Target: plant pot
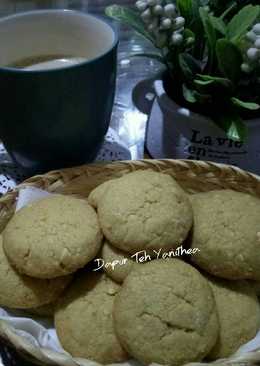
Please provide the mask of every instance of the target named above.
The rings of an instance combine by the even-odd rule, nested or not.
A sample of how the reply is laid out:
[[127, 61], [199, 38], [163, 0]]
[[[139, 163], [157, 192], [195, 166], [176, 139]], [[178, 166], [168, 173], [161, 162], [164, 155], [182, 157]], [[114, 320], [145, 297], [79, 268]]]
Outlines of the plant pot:
[[234, 165], [260, 175], [260, 118], [246, 121], [249, 132], [247, 142], [237, 142], [230, 140], [220, 128], [214, 124], [212, 120], [202, 115], [193, 112], [176, 104], [167, 94], [164, 88], [162, 79], [154, 82], [155, 97], [148, 123], [146, 139], [146, 146], [152, 157], [157, 159], [166, 158], [204, 160]]

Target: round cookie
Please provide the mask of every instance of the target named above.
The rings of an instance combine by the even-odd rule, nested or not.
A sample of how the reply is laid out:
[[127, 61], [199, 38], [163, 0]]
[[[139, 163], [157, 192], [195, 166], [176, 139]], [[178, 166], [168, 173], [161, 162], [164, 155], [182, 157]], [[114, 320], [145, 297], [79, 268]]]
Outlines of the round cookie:
[[28, 309], [41, 306], [47, 304], [56, 300], [71, 281], [72, 277], [68, 276], [50, 280], [45, 280], [33, 278], [23, 275], [21, 275], [15, 271], [10, 264], [4, 252], [2, 242], [2, 237], [0, 237], [0, 306], [18, 309]]
[[102, 237], [96, 213], [86, 200], [62, 195], [52, 195], [50, 197], [34, 202], [18, 211], [9, 222], [3, 233], [4, 241], [4, 249], [10, 261], [20, 273], [37, 278], [53, 278], [69, 274], [84, 266], [95, 257], [101, 245]]
[[95, 190], [91, 195], [95, 196], [100, 224], [105, 236], [112, 245], [128, 253], [134, 253], [140, 250], [163, 249], [173, 249], [179, 246], [186, 238], [192, 225], [193, 218], [192, 209], [187, 195], [172, 177], [168, 175], [151, 171], [138, 171], [126, 175], [113, 181], [110, 185], [106, 183], [105, 191], [98, 187], [102, 194], [95, 194]]
[[118, 362], [126, 360], [128, 356], [122, 348], [115, 334], [114, 329], [112, 313], [115, 295], [121, 287], [115, 283], [103, 274], [93, 272], [81, 275], [71, 286], [58, 306], [55, 315], [55, 325], [59, 339], [65, 350], [75, 357], [79, 357], [89, 359], [104, 364]]
[[120, 291], [116, 297], [114, 311], [115, 329], [121, 343], [129, 354], [144, 364], [156, 363], [164, 365], [178, 366], [191, 362], [201, 361], [210, 351], [215, 344], [219, 331], [219, 327], [213, 294], [207, 281], [197, 270], [188, 264], [178, 259], [156, 260], [136, 267], [125, 280]]
[[100, 198], [105, 194], [107, 189], [111, 183], [115, 181], [115, 179], [111, 179], [113, 180], [109, 180], [103, 183], [98, 186], [89, 194], [88, 198], [88, 202], [95, 208], [97, 208], [97, 203]]
[[106, 241], [102, 249], [101, 255], [105, 263], [106, 264], [110, 263], [108, 266], [104, 265], [104, 270], [109, 277], [118, 283], [122, 283], [128, 275], [133, 268], [137, 263], [124, 252], [112, 246]]
[[260, 223], [259, 219], [260, 215], [260, 199], [247, 194], [228, 190], [221, 190], [192, 195], [190, 199], [192, 203], [194, 214], [194, 222], [192, 242], [191, 247], [200, 249], [192, 258], [193, 262], [207, 272], [219, 277], [230, 279], [249, 279], [260, 280]]
[[231, 356], [231, 355], [237, 351], [240, 346], [246, 343], [255, 337], [260, 327], [260, 306], [256, 295], [251, 287], [246, 281], [235, 281], [219, 280], [210, 278], [209, 281], [213, 291], [217, 307], [220, 325], [220, 332], [218, 340], [216, 344], [207, 358], [214, 360]]

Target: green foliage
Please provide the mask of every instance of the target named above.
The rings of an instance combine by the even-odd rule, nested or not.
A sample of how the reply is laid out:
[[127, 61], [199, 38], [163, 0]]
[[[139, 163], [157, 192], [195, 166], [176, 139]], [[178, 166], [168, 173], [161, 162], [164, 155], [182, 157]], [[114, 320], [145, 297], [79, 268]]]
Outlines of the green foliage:
[[234, 16], [228, 24], [227, 27], [227, 38], [233, 42], [236, 42], [240, 40], [240, 39], [246, 32], [254, 23], [257, 19], [260, 13], [260, 6], [256, 6], [248, 5], [243, 8], [235, 15]]
[[169, 73], [175, 86], [174, 97], [190, 108], [208, 114], [226, 132], [228, 137], [234, 140], [244, 140], [247, 135], [247, 130], [242, 118], [247, 112], [256, 113], [260, 108], [260, 95], [255, 90], [259, 90], [260, 68], [252, 77], [242, 72], [241, 67], [248, 44], [245, 35], [251, 29], [253, 25], [260, 21], [260, 0], [163, 0], [163, 4], [170, 3], [175, 3], [180, 15], [185, 18], [185, 28], [183, 34], [183, 43], [175, 47], [169, 42], [160, 46], [152, 33], [147, 31], [147, 25], [143, 22], [139, 12], [129, 8], [115, 5], [107, 7], [106, 14], [130, 26], [160, 49], [152, 54], [136, 55], [154, 58], [166, 64], [169, 69]]
[[106, 15], [118, 21], [131, 27], [138, 33], [144, 37], [152, 42], [154, 41], [149, 32], [146, 30], [145, 25], [141, 19], [139, 13], [127, 7], [116, 5], [112, 5], [107, 7], [105, 11]]
[[218, 40], [216, 46], [216, 52], [219, 70], [221, 74], [235, 83], [238, 81], [241, 75], [241, 65], [243, 61], [242, 55], [240, 51], [233, 43], [228, 40], [223, 38]]

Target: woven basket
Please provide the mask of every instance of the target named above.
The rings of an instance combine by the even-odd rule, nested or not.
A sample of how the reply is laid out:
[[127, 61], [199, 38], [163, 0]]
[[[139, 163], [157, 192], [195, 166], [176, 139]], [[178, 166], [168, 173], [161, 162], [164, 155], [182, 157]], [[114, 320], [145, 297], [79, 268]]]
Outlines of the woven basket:
[[[231, 189], [252, 194], [260, 198], [260, 177], [251, 174], [234, 167], [206, 162], [175, 160], [146, 160], [142, 161], [129, 161], [104, 164], [87, 165], [79, 167], [51, 172], [45, 175], [37, 176], [29, 179], [19, 186], [13, 191], [7, 194], [0, 199], [0, 226], [2, 230], [14, 212], [16, 199], [20, 189], [29, 186], [37, 187], [52, 192], [82, 196], [87, 196], [92, 189], [101, 183], [113, 178], [119, 177], [131, 171], [150, 169], [172, 175], [188, 193], [192, 193], [212, 190], [215, 189]], [[91, 365], [95, 365], [95, 363], [81, 359], [74, 359], [68, 355], [61, 354], [45, 349], [31, 345], [25, 338], [18, 336], [13, 328], [9, 326], [6, 322], [0, 320], [0, 337], [3, 342], [12, 347], [25, 358], [37, 364], [44, 365], [60, 365], [64, 366]], [[260, 347], [259, 350], [241, 355], [234, 355], [228, 359], [223, 359], [213, 362], [216, 364], [225, 366], [238, 364], [247, 366], [260, 364]], [[199, 366], [204, 364], [194, 363], [189, 365]]]

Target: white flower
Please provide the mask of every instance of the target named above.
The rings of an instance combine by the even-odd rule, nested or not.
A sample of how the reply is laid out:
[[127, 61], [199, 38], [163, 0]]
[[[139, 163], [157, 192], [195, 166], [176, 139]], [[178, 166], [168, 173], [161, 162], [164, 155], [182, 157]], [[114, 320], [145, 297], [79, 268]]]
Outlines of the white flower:
[[182, 28], [185, 24], [185, 19], [182, 17], [180, 16], [176, 18], [174, 22], [174, 28], [177, 29]]
[[251, 66], [247, 63], [243, 63], [241, 66], [241, 70], [246, 73], [250, 73], [252, 70]]
[[153, 21], [149, 24], [147, 30], [148, 28], [148, 31], [152, 33], [154, 31], [158, 28], [158, 21], [157, 19], [153, 19]]
[[255, 24], [252, 30], [253, 30], [253, 31], [256, 35], [260, 35], [260, 23], [256, 23], [258, 24]]
[[167, 4], [166, 6], [165, 4], [164, 11], [165, 15], [169, 17], [171, 17], [175, 15], [176, 13], [176, 8], [174, 4]]
[[155, 5], [152, 10], [153, 14], [159, 16], [163, 14], [164, 12], [163, 7], [160, 5]]
[[137, 1], [136, 3], [136, 7], [139, 11], [143, 12], [145, 9], [146, 11], [147, 5], [145, 1]]
[[254, 42], [257, 38], [256, 34], [252, 31], [251, 31], [247, 33], [246, 36], [248, 40]]
[[141, 16], [144, 21], [147, 22], [151, 20], [152, 16], [151, 10], [149, 8], [147, 9], [141, 13]]
[[258, 64], [260, 64], [260, 23], [256, 23], [252, 28], [246, 35], [246, 39], [248, 40], [250, 44], [248, 49], [246, 50], [245, 55], [245, 60], [243, 64], [241, 66], [241, 70], [244, 72], [249, 73], [253, 71]]
[[254, 46], [258, 49], [260, 49], [260, 37], [258, 38], [257, 38], [254, 44]]
[[[172, 3], [168, 3], [168, 0], [138, 0], [135, 4], [137, 9], [140, 13], [141, 18], [146, 25], [146, 28], [150, 34], [152, 34], [156, 44], [160, 47], [166, 47], [171, 45], [178, 45], [183, 42], [184, 38], [182, 34], [184, 27], [185, 23], [185, 19], [179, 15], [177, 7]], [[187, 39], [186, 44], [190, 44], [194, 41], [191, 36], [191, 39]]]
[[174, 32], [171, 39], [173, 45], [177, 46], [181, 44], [183, 41], [183, 37], [180, 33]]
[[172, 26], [172, 20], [169, 18], [164, 18], [161, 23], [161, 28], [166, 30], [171, 28]]
[[157, 5], [157, 0], [147, 0], [148, 7], [149, 6], [153, 6]]
[[260, 53], [260, 51], [256, 48], [252, 48], [254, 47], [250, 48], [249, 48], [247, 52], [248, 59], [251, 61], [255, 61], [259, 59]]

